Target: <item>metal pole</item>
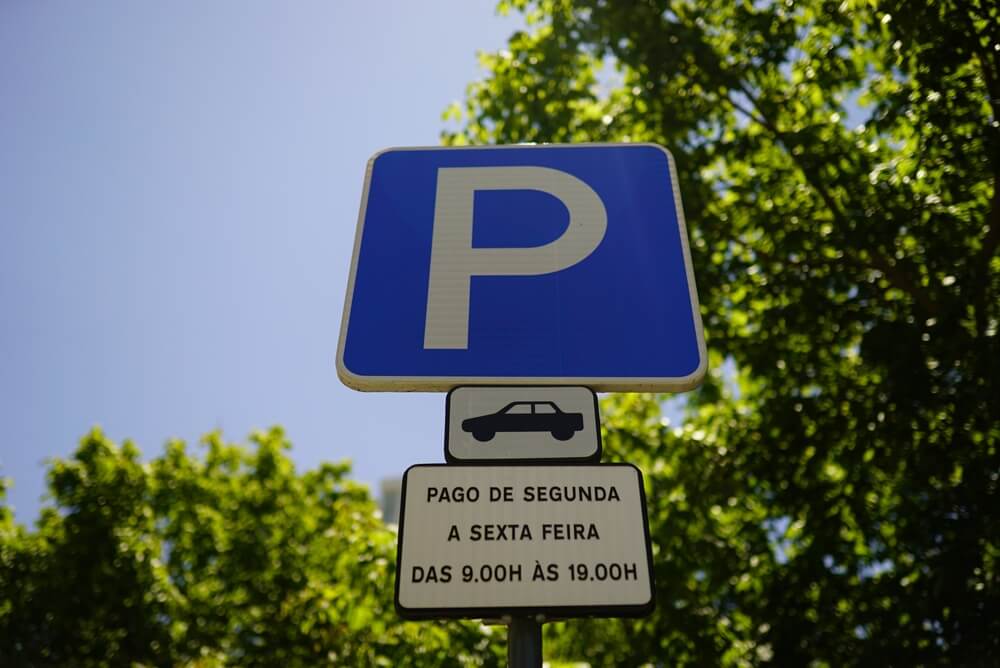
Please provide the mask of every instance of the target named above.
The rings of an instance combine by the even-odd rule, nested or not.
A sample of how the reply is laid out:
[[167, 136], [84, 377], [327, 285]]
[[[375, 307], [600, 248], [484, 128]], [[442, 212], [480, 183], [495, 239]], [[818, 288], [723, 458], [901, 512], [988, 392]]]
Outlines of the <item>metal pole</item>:
[[508, 625], [508, 668], [542, 668], [542, 624], [532, 618], [513, 618]]

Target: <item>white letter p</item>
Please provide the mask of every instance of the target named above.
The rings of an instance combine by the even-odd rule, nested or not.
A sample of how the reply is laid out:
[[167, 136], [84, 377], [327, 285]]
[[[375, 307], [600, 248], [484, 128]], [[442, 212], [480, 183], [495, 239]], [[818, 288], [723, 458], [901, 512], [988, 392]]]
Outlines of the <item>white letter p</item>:
[[[532, 167], [495, 167], [439, 168], [438, 173], [424, 341], [424, 349], [467, 349], [471, 277], [475, 275], [506, 276], [547, 274], [571, 267], [590, 255], [602, 241], [607, 227], [606, 210], [598, 195], [590, 186], [571, 174], [551, 168]], [[478, 190], [533, 190], [545, 192], [559, 199], [569, 211], [569, 225], [562, 235], [548, 244], [525, 248], [473, 248], [472, 243], [474, 193]]]

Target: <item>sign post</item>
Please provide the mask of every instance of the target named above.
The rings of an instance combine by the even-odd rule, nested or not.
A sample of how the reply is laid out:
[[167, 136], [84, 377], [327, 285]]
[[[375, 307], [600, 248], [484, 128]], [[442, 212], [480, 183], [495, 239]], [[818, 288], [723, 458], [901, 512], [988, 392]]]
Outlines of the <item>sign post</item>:
[[409, 619], [468, 618], [499, 619], [509, 627], [508, 662], [513, 667], [541, 667], [543, 622], [554, 617], [642, 616], [655, 606], [653, 570], [642, 474], [631, 464], [602, 464], [596, 391], [686, 391], [699, 385], [706, 371], [707, 358], [675, 165], [668, 151], [650, 143], [389, 149], [373, 156], [367, 169], [337, 353], [338, 376], [350, 388], [373, 391], [446, 391], [445, 464], [415, 464], [404, 473], [394, 601], [399, 616]]
[[542, 624], [535, 619], [526, 617], [513, 618], [508, 625], [508, 665], [512, 668], [541, 668], [542, 662]]

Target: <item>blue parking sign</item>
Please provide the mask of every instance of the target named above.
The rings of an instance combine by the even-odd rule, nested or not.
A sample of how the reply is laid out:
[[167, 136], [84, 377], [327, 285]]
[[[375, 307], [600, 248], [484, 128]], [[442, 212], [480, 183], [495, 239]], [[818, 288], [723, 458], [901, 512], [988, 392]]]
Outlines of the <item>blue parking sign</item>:
[[337, 355], [338, 374], [345, 384], [359, 390], [446, 390], [466, 384], [583, 384], [600, 391], [687, 390], [700, 384], [708, 365], [674, 161], [664, 148], [648, 143], [389, 149], [375, 155], [368, 163]]

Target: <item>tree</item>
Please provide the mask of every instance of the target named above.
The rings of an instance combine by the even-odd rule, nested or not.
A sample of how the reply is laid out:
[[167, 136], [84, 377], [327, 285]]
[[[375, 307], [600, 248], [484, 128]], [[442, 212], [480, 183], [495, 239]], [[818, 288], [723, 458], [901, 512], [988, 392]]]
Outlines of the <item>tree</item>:
[[54, 506], [44, 509], [35, 532], [15, 524], [8, 509], [0, 505], [0, 665], [9, 666], [283, 666], [354, 665], [362, 666], [501, 665], [504, 648], [475, 624], [416, 624], [399, 622], [392, 605], [396, 534], [382, 523], [366, 489], [348, 480], [346, 464], [328, 464], [299, 475], [284, 452], [289, 446], [279, 428], [252, 436], [253, 450], [224, 443], [219, 433], [206, 436], [204, 458], [193, 457], [181, 441], [170, 442], [163, 455], [143, 464], [138, 449], [128, 441], [119, 448], [96, 429], [85, 438], [71, 459], [52, 462], [47, 479]]
[[646, 472], [658, 589], [656, 615], [637, 622], [569, 623], [546, 636], [550, 651], [598, 665], [755, 665], [993, 665], [1000, 660], [1000, 522], [997, 517], [1000, 431], [1000, 188], [1000, 5], [984, 0], [505, 0], [500, 11], [523, 11], [528, 28], [511, 36], [507, 50], [481, 56], [488, 78], [469, 86], [466, 102], [445, 112], [460, 128], [444, 133], [446, 143], [649, 141], [667, 145], [677, 161], [713, 371], [703, 388], [689, 395], [685, 425], [673, 429], [660, 423], [659, 397], [620, 395], [605, 401], [606, 453], [637, 464]]

